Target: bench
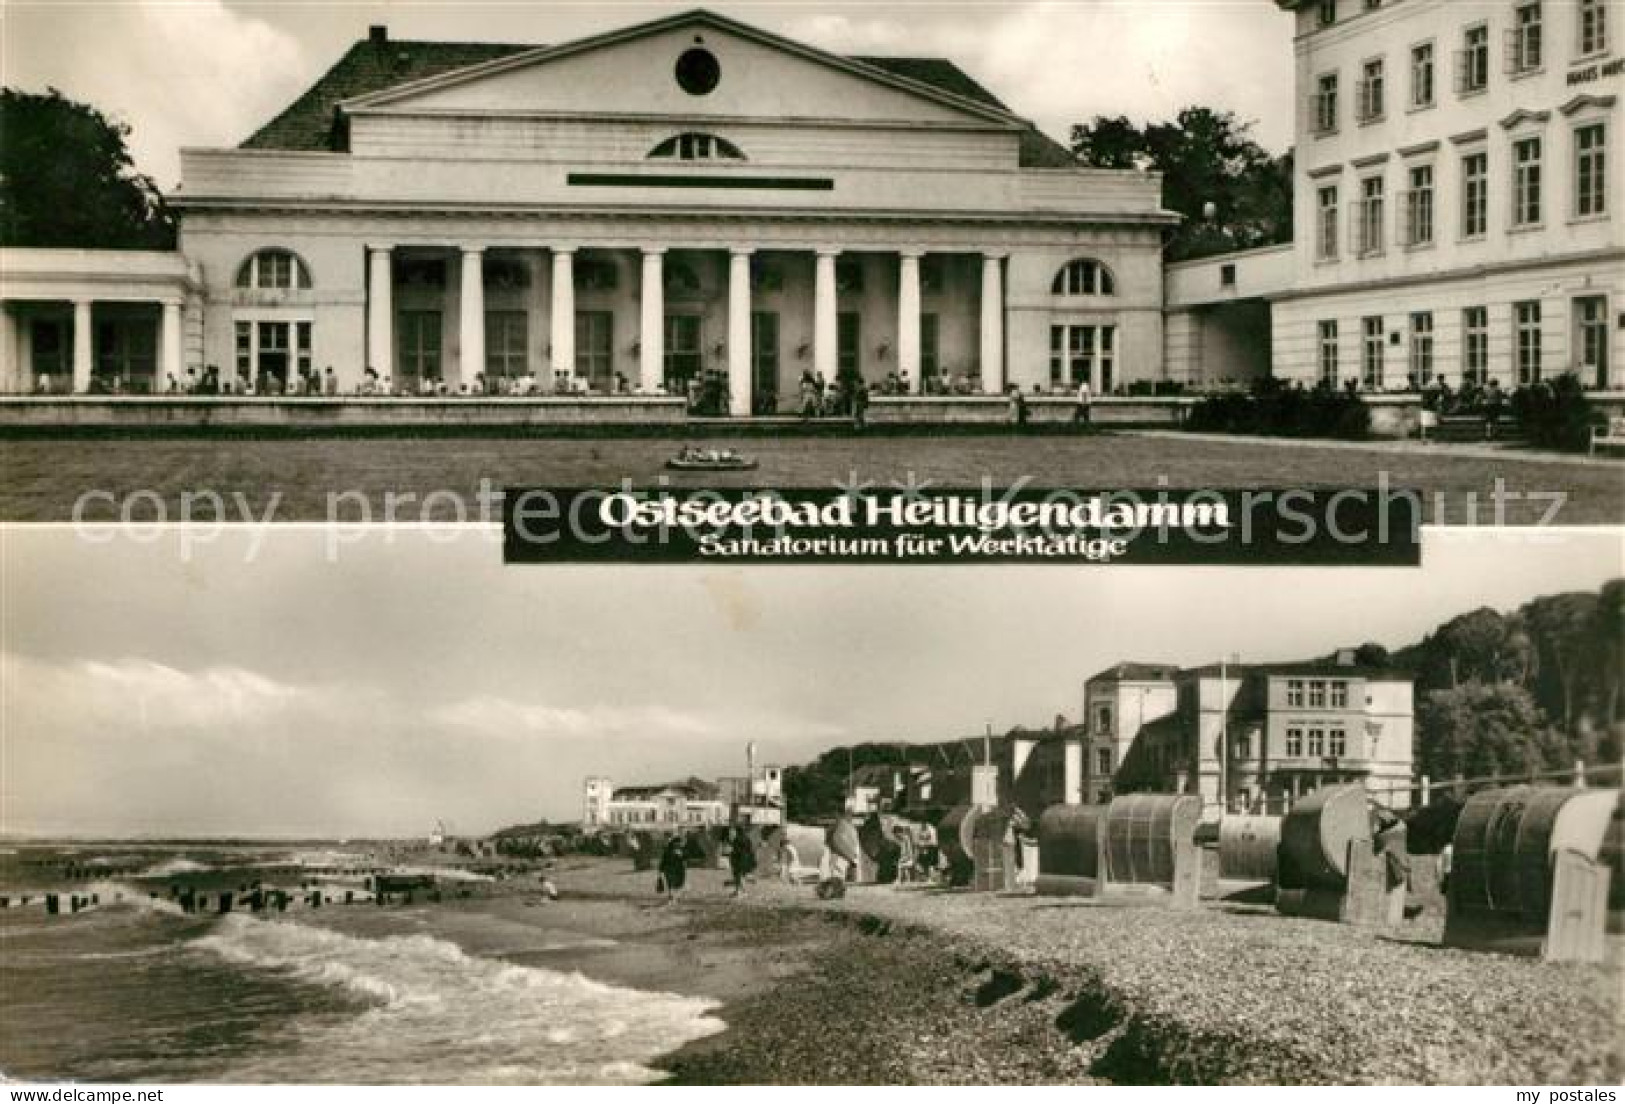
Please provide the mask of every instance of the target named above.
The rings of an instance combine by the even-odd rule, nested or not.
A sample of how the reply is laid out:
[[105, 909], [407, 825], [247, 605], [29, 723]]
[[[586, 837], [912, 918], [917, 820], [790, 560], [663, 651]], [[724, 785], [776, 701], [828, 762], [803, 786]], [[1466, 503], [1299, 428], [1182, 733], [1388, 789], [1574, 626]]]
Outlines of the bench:
[[1625, 416], [1614, 415], [1609, 417], [1605, 426], [1592, 426], [1589, 450], [1593, 456], [1600, 449], [1618, 448], [1625, 445]]

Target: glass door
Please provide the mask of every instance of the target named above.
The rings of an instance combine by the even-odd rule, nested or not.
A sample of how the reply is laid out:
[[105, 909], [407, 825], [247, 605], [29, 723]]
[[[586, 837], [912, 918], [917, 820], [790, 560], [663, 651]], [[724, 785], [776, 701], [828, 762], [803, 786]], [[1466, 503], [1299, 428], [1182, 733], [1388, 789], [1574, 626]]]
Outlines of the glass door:
[[258, 342], [257, 387], [260, 394], [280, 394], [286, 391], [290, 366], [291, 343], [290, 338], [290, 322], [258, 322], [257, 331]]
[[673, 394], [685, 394], [691, 381], [701, 376], [703, 369], [703, 357], [701, 316], [697, 314], [679, 313], [666, 315], [664, 321], [664, 368], [666, 389]]
[[1606, 297], [1595, 296], [1576, 299], [1577, 344], [1580, 378], [1588, 385], [1600, 390], [1609, 387], [1609, 340]]
[[775, 312], [753, 312], [752, 317], [751, 347], [752, 375], [754, 387], [752, 409], [755, 413], [774, 413], [778, 406], [778, 385], [780, 368], [779, 335], [779, 315]]

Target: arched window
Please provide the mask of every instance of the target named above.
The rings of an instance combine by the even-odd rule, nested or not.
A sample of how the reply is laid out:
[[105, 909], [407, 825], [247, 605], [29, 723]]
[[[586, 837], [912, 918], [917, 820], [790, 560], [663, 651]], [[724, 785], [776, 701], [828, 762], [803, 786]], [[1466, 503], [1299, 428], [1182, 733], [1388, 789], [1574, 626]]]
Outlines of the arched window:
[[1109, 269], [1102, 263], [1092, 259], [1078, 259], [1068, 263], [1057, 272], [1052, 285], [1052, 295], [1115, 295], [1115, 281]]
[[744, 153], [730, 141], [710, 134], [695, 132], [687, 132], [669, 138], [656, 145], [648, 154], [648, 158], [673, 158], [686, 161], [701, 160], [745, 160]]
[[245, 260], [237, 272], [236, 287], [271, 290], [307, 289], [312, 286], [309, 270], [303, 261], [288, 250], [272, 248], [258, 251]]

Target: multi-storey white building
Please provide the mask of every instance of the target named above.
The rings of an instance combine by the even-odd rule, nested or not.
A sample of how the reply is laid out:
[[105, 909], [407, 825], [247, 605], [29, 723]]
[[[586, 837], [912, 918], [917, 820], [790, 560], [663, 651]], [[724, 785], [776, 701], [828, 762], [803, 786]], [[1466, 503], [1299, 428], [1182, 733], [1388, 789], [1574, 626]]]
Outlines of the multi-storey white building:
[[583, 826], [589, 828], [687, 828], [726, 824], [729, 818], [729, 803], [719, 798], [715, 787], [696, 779], [663, 785], [632, 787], [613, 787], [609, 778], [588, 776], [583, 783], [584, 805]]
[[[1099, 800], [1104, 793], [1141, 790], [1199, 794], [1210, 807], [1282, 809], [1318, 786], [1359, 781], [1387, 804], [1400, 809], [1409, 806], [1414, 754], [1414, 680], [1406, 673], [1359, 666], [1347, 652], [1331, 662], [1258, 665], [1224, 664], [1184, 670], [1147, 664], [1124, 664], [1100, 673], [1088, 682], [1091, 717], [1090, 800]], [[1108, 750], [1114, 760], [1113, 771], [1105, 772]]]
[[1385, 390], [1492, 378], [1511, 388], [1574, 371], [1588, 389], [1619, 388], [1625, 329], [1625, 227], [1617, 169], [1625, 86], [1625, 6], [1617, 0], [1276, 0], [1297, 19], [1293, 282], [1271, 296], [1274, 371], [1285, 378]]

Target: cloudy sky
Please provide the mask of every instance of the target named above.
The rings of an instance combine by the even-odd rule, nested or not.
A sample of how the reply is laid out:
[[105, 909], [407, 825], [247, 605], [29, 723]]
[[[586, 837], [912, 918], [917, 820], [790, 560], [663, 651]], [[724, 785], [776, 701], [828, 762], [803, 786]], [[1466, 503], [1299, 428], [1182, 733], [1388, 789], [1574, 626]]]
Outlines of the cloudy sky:
[[315, 81], [371, 24], [385, 24], [394, 38], [556, 43], [700, 6], [838, 53], [947, 56], [1048, 132], [1064, 140], [1071, 124], [1103, 113], [1162, 119], [1193, 102], [1223, 107], [1258, 123], [1258, 139], [1278, 152], [1291, 143], [1291, 20], [1269, 0], [1054, 0], [1032, 3], [918, 3], [862, 4], [680, 0], [676, 3], [595, 2], [340, 2], [256, 3], [231, 0], [7, 0], [0, 4], [0, 67], [7, 86], [37, 90], [53, 85], [132, 124], [131, 145], [139, 167], [168, 188], [176, 182], [180, 146], [235, 146]]
[[1293, 570], [1124, 568], [900, 569], [504, 568], [491, 534], [377, 529], [329, 563], [321, 530], [287, 526], [251, 534], [241, 529], [183, 561], [174, 536], [139, 544], [140, 529], [91, 545], [66, 528], [13, 527], [0, 532], [0, 831], [38, 833], [419, 834], [443, 817], [463, 832], [481, 832], [525, 819], [575, 817], [582, 776], [600, 772], [626, 783], [738, 772], [748, 740], [778, 762], [799, 762], [832, 745], [863, 739], [943, 739], [1078, 713], [1083, 678], [1123, 658], [1196, 664], [1236, 653], [1244, 660], [1304, 658], [1367, 640], [1402, 646], [1454, 614], [1486, 604], [1508, 609], [1537, 594], [1597, 586], [1620, 570], [1618, 534], [1429, 533], [1424, 569]]

